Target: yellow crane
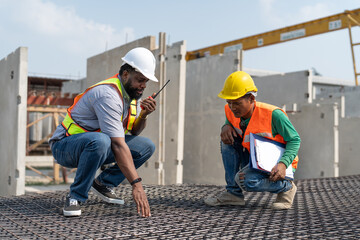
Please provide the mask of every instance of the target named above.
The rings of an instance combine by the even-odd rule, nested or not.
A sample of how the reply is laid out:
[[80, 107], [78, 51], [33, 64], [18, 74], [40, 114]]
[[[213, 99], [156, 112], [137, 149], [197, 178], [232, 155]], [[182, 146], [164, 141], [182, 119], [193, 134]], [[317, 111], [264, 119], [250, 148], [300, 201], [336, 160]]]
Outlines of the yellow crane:
[[210, 55], [214, 55], [235, 50], [248, 50], [271, 45], [307, 37], [319, 34], [326, 33], [347, 28], [348, 28], [350, 41], [353, 64], [355, 79], [355, 84], [358, 85], [358, 77], [360, 73], [357, 72], [354, 51], [354, 47], [360, 44], [360, 42], [356, 43], [353, 42], [352, 31], [352, 27], [356, 26], [360, 26], [360, 8], [354, 10], [348, 11], [338, 14], [290, 26], [259, 34], [231, 41], [192, 51], [187, 51], [186, 60], [188, 61]]

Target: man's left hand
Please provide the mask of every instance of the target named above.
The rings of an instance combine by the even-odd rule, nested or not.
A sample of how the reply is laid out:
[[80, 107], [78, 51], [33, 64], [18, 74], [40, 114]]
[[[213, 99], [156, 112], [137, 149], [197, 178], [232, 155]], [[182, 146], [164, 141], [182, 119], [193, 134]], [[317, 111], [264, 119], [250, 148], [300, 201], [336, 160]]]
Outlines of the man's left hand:
[[156, 94], [154, 93], [153, 95], [148, 97], [148, 98], [143, 99], [140, 104], [141, 104], [142, 110], [145, 112], [142, 114], [146, 116], [154, 111], [155, 111], [156, 107], [156, 102], [153, 98], [153, 96]]
[[279, 180], [283, 180], [285, 179], [286, 171], [286, 167], [284, 163], [280, 162], [278, 164], [274, 166], [270, 174], [269, 180], [275, 182]]

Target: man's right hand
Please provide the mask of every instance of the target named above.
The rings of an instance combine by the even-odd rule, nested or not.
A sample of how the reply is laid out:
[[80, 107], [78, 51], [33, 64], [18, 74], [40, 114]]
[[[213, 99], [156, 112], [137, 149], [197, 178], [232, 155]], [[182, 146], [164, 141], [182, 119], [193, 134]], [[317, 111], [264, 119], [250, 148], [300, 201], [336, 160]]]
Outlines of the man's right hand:
[[[112, 149], [115, 156], [116, 161], [120, 169], [125, 176], [130, 182], [139, 177], [136, 171], [131, 153], [129, 148], [125, 141], [125, 138], [117, 137], [112, 137], [111, 139], [112, 145]], [[142, 186], [141, 182], [137, 182], [132, 185], [132, 195], [135, 202], [137, 206], [137, 212], [143, 217], [147, 217], [151, 216], [149, 204], [146, 195]]]
[[231, 125], [227, 124], [223, 126], [221, 130], [221, 138], [222, 142], [229, 145], [234, 143], [234, 137], [238, 136], [237, 135], [237, 132], [235, 130]]
[[132, 195], [135, 202], [137, 206], [137, 213], [143, 217], [149, 217], [151, 216], [149, 203], [148, 202], [147, 197], [145, 193], [141, 183], [139, 182], [140, 183], [135, 183], [132, 187]]

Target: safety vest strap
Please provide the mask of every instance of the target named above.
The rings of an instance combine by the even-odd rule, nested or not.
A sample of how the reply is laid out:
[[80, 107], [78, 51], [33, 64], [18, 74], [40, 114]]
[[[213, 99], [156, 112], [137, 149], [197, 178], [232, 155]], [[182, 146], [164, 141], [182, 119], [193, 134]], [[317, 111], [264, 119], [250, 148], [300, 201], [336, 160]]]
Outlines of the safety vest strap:
[[[66, 136], [68, 136], [81, 133], [88, 132], [90, 131], [88, 130], [87, 130], [79, 125], [67, 114], [64, 119], [61, 125], [63, 126], [66, 131]], [[99, 132], [102, 130], [98, 129], [93, 131], [91, 132]]]
[[[268, 138], [272, 138], [272, 133], [266, 132], [262, 132], [257, 133], [253, 133], [259, 136], [265, 137]], [[250, 141], [250, 135], [248, 134], [244, 136], [244, 138], [243, 142], [245, 143], [249, 143]]]
[[134, 99], [133, 99], [130, 104], [129, 111], [128, 115], [129, 115], [127, 122], [127, 126], [125, 132], [126, 133], [132, 130], [134, 122], [135, 122], [137, 114], [137, 101]]

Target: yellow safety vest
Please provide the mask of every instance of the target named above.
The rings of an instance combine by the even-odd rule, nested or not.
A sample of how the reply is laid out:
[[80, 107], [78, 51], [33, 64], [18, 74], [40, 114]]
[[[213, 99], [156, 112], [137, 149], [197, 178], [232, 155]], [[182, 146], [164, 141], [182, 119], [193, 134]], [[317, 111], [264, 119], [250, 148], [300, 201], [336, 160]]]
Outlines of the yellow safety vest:
[[[66, 129], [66, 136], [87, 132], [91, 131], [88, 130], [78, 124], [72, 119], [71, 114], [72, 110], [84, 94], [93, 88], [99, 85], [112, 85], [117, 89], [121, 99], [123, 102], [123, 94], [121, 84], [117, 74], [110, 78], [97, 83], [93, 85], [80, 94], [75, 97], [73, 105], [67, 109], [67, 114], [62, 122], [62, 126]], [[123, 122], [123, 115], [121, 118], [125, 131], [125, 133], [132, 130], [133, 125], [136, 119], [137, 111], [137, 103], [136, 99], [133, 99], [130, 104], [128, 116]], [[101, 131], [101, 129], [97, 129], [90, 132], [99, 132]]]

